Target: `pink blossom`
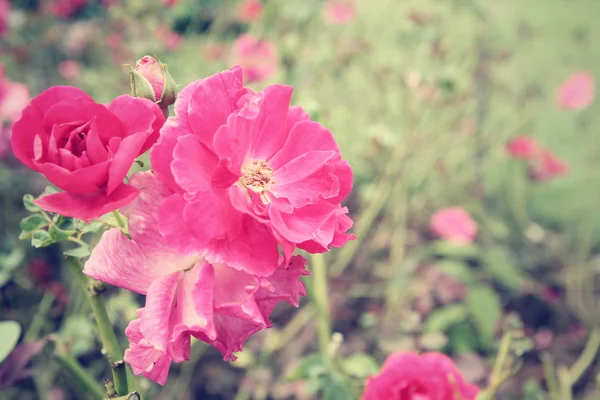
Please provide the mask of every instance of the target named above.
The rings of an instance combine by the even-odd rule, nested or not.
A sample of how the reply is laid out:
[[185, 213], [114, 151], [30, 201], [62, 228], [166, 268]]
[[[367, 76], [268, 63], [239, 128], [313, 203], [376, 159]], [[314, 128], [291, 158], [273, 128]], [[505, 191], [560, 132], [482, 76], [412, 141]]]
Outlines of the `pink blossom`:
[[329, 24], [334, 25], [343, 25], [348, 23], [352, 21], [356, 18], [356, 10], [355, 6], [352, 1], [346, 0], [329, 0], [324, 6], [324, 15], [325, 19]]
[[30, 98], [28, 87], [25, 84], [4, 79], [2, 70], [0, 66], [0, 124], [4, 121], [11, 123], [19, 119], [24, 108], [28, 105]]
[[468, 213], [461, 207], [456, 206], [438, 210], [431, 218], [430, 224], [430, 228], [433, 233], [438, 236], [449, 241], [461, 244], [470, 243], [475, 239], [477, 232], [477, 226]]
[[578, 110], [583, 109], [590, 105], [594, 98], [594, 78], [588, 71], [581, 71], [572, 74], [558, 89], [556, 93], [556, 102], [561, 108]]
[[250, 82], [262, 81], [268, 79], [278, 72], [279, 68], [279, 58], [277, 50], [273, 42], [265, 39], [262, 40], [248, 34], [245, 34], [238, 37], [232, 47], [234, 64], [240, 64], [244, 69], [244, 79]]
[[168, 8], [172, 7], [178, 3], [178, 0], [161, 0], [161, 1], [163, 5], [164, 6]]
[[541, 148], [535, 139], [531, 137], [527, 136], [516, 136], [510, 140], [506, 147], [509, 154], [514, 158], [526, 160], [531, 160], [537, 157], [541, 153]]
[[180, 35], [173, 31], [169, 25], [163, 24], [158, 27], [155, 32], [155, 36], [160, 43], [168, 50], [173, 50], [177, 49], [180, 45], [182, 39]]
[[246, 22], [250, 22], [254, 21], [258, 19], [262, 13], [263, 9], [263, 5], [261, 0], [242, 0], [239, 4], [237, 8], [237, 18], [242, 21]]
[[[290, 107], [291, 86], [272, 85], [256, 93], [242, 86], [242, 68], [237, 67], [193, 83], [182, 90], [175, 104], [176, 117], [168, 121], [150, 155], [156, 175], [176, 193], [161, 204], [160, 230], [169, 244], [183, 253], [200, 248], [209, 262], [224, 262], [238, 269], [253, 267], [250, 273], [266, 276], [277, 266], [277, 245], [281, 245], [288, 261], [296, 246], [312, 253], [327, 251], [332, 246], [340, 247], [355, 236], [345, 233], [352, 225], [347, 209], [339, 204], [352, 189], [352, 171], [347, 162], [342, 160], [339, 149], [331, 133], [321, 125], [310, 120], [308, 114], [298, 107]], [[190, 233], [182, 232], [182, 225], [189, 227]]]
[[62, 19], [69, 19], [77, 13], [87, 5], [87, 0], [50, 0], [44, 4], [48, 11], [55, 16]]
[[419, 354], [412, 352], [397, 352], [387, 358], [380, 373], [367, 379], [361, 399], [368, 400], [475, 400], [480, 391], [478, 387], [468, 382], [449, 357], [441, 353], [434, 352]]
[[76, 61], [72, 60], [65, 60], [59, 64], [59, 73], [64, 79], [69, 80], [73, 80], [79, 77], [82, 71], [82, 67], [80, 63]]
[[135, 69], [138, 72], [150, 83], [154, 92], [154, 96], [155, 100], [160, 100], [163, 92], [165, 80], [161, 66], [157, 60], [150, 56], [144, 56], [136, 62]]
[[[235, 360], [234, 352], [241, 351], [245, 340], [254, 333], [272, 326], [268, 318], [275, 305], [282, 301], [298, 306], [299, 296], [305, 295], [304, 284], [298, 279], [309, 272], [305, 271], [306, 260], [300, 256], [293, 257], [288, 265], [276, 268], [267, 275], [254, 274], [252, 264], [247, 264], [245, 269], [234, 268], [224, 263], [209, 263], [202, 255], [201, 248], [183, 255], [169, 248], [159, 231], [164, 204], [173, 194], [172, 189], [159, 181], [153, 172], [142, 172], [134, 175], [128, 183], [141, 190], [141, 194], [122, 211], [129, 219], [129, 240], [118, 228], [107, 231], [85, 265], [84, 273], [96, 279], [146, 295], [146, 306], [138, 311], [139, 318], [131, 322], [126, 331], [131, 344], [125, 353], [125, 361], [131, 364], [135, 374], [142, 374], [161, 385], [165, 384], [171, 362], [180, 362], [189, 359], [191, 335], [221, 350], [225, 360]], [[204, 220], [196, 220], [198, 225], [205, 225], [209, 229], [219, 229], [210, 225], [210, 209], [199, 210], [205, 213]], [[178, 229], [188, 235], [191, 227], [180, 223]], [[256, 243], [249, 251], [256, 253], [262, 251], [261, 243]]]
[[528, 170], [529, 176], [533, 181], [540, 182], [545, 182], [557, 177], [568, 174], [569, 170], [568, 165], [562, 160], [555, 155], [548, 149], [544, 149], [536, 160], [530, 164]]
[[8, 17], [11, 9], [10, 2], [7, 0], [0, 0], [0, 37], [1, 37], [7, 32], [8, 28]]

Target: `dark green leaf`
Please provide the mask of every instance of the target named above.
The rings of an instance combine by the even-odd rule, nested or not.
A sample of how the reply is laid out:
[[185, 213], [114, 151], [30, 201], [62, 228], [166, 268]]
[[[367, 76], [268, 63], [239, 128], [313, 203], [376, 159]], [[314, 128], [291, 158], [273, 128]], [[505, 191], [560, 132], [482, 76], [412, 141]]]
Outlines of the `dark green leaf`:
[[38, 212], [40, 211], [40, 207], [35, 204], [33, 195], [29, 194], [24, 194], [23, 199], [24, 206], [28, 211], [33, 212]]
[[5, 360], [7, 356], [11, 353], [17, 343], [20, 336], [21, 331], [21, 327], [17, 322], [13, 321], [0, 321], [0, 338], [3, 338], [0, 341], [0, 363]]
[[56, 227], [56, 225], [51, 225], [48, 231], [51, 237], [54, 242], [61, 242], [67, 240], [68, 237], [72, 236], [75, 232], [75, 230], [65, 231], [61, 230]]
[[46, 247], [53, 243], [52, 237], [50, 235], [47, 231], [43, 230], [38, 230], [33, 233], [31, 239], [32, 246], [37, 248]]
[[449, 338], [449, 349], [454, 353], [459, 353], [466, 352], [474, 350], [478, 348], [478, 336], [473, 329], [471, 325], [467, 322], [457, 324], [450, 329], [448, 334]]
[[435, 310], [429, 314], [424, 324], [424, 332], [446, 332], [450, 327], [466, 320], [468, 314], [464, 304], [456, 303], [458, 304], [451, 304]]

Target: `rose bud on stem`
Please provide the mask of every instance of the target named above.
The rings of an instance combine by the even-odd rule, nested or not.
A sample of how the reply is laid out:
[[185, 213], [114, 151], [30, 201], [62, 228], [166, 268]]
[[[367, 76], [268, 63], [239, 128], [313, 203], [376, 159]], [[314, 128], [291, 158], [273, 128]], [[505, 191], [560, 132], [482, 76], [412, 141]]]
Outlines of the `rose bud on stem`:
[[166, 118], [169, 116], [169, 112], [168, 107], [175, 102], [177, 95], [176, 84], [168, 70], [167, 65], [162, 63], [151, 56], [144, 56], [136, 62], [135, 68], [130, 67], [130, 76], [131, 94], [134, 96], [149, 99], [157, 103], [163, 112]]

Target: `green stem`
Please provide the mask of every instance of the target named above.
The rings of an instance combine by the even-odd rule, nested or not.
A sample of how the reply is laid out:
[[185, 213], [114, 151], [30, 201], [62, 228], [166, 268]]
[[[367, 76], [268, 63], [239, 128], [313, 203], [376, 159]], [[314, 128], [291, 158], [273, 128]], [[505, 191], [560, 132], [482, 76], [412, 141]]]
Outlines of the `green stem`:
[[500, 345], [496, 359], [493, 368], [488, 389], [486, 391], [486, 397], [488, 400], [492, 400], [500, 385], [510, 377], [510, 370], [508, 373], [504, 372], [504, 367], [509, 354], [511, 341], [512, 341], [512, 336], [510, 332], [506, 332], [503, 336]]
[[120, 227], [123, 228], [127, 227], [126, 226], [126, 224], [122, 217], [118, 211], [113, 211], [112, 214]]
[[559, 388], [556, 379], [556, 373], [552, 359], [550, 355], [546, 353], [542, 355], [542, 363], [544, 374], [545, 379], [549, 394], [550, 399], [558, 399], [559, 392]]
[[46, 291], [43, 296], [40, 302], [35, 315], [32, 320], [24, 337], [24, 341], [27, 342], [36, 340], [39, 336], [44, 322], [47, 315], [53, 303], [54, 297], [50, 291]]
[[123, 354], [117, 340], [107, 313], [103, 297], [101, 296], [99, 282], [92, 279], [83, 274], [81, 262], [75, 258], [69, 257], [67, 260], [67, 265], [75, 278], [84, 291], [91, 307], [97, 324], [99, 337], [103, 347], [102, 352], [110, 363], [115, 388], [118, 394], [122, 395], [128, 392], [128, 386], [125, 366], [123, 360]]
[[565, 367], [560, 367], [558, 370], [558, 378], [560, 386], [560, 400], [572, 400], [572, 391], [571, 380], [568, 369]]
[[327, 280], [327, 274], [325, 260], [323, 254], [316, 254], [311, 257], [312, 261], [313, 301], [317, 307], [317, 316], [319, 345], [321, 354], [323, 357], [327, 357], [331, 333], [331, 325], [329, 313], [329, 307], [328, 298], [329, 296]]
[[78, 386], [86, 396], [90, 396], [97, 400], [102, 400], [106, 398], [103, 390], [99, 384], [94, 380], [72, 356], [67, 353], [62, 344], [56, 343], [57, 348], [55, 352], [55, 357], [60, 366], [70, 374], [75, 380]]
[[594, 360], [600, 346], [600, 329], [596, 328], [591, 332], [584, 349], [579, 357], [568, 371], [568, 373], [570, 380], [570, 384], [573, 385], [578, 381]]

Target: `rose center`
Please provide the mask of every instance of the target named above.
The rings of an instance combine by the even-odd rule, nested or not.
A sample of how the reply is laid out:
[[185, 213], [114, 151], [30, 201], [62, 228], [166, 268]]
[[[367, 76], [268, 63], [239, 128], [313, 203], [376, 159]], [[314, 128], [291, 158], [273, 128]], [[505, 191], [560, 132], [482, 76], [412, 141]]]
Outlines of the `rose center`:
[[273, 171], [268, 165], [265, 160], [252, 160], [243, 167], [243, 175], [240, 180], [245, 187], [255, 192], [260, 193], [266, 191], [272, 185], [276, 183], [272, 177]]

